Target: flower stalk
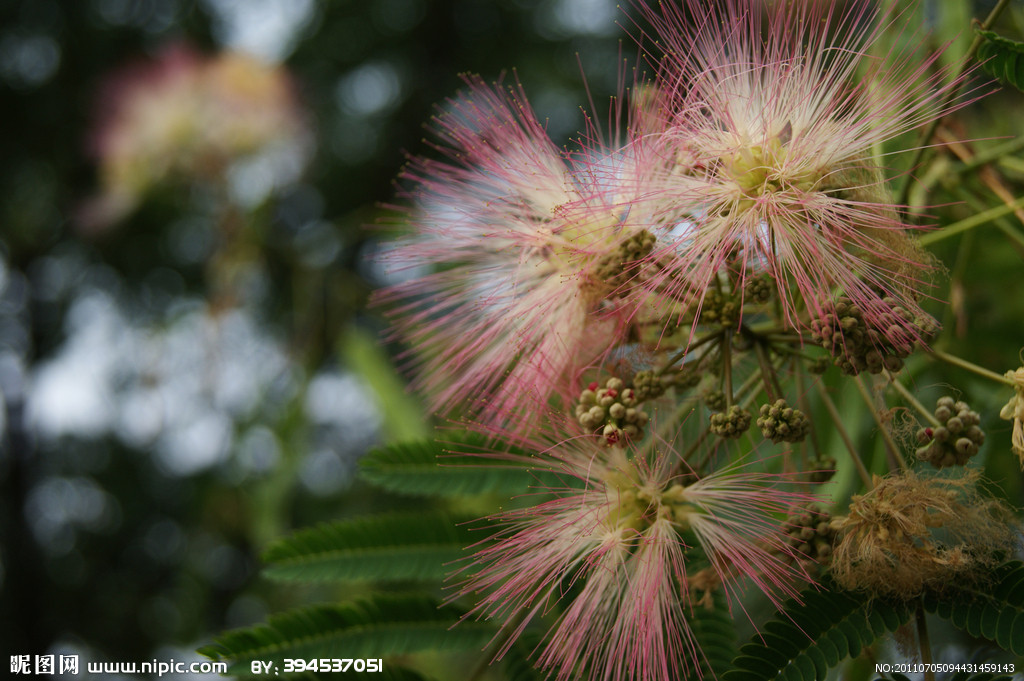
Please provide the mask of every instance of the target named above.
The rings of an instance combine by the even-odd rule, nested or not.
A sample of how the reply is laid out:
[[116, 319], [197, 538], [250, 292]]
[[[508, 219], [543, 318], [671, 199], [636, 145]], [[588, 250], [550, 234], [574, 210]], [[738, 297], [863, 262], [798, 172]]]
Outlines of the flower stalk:
[[[955, 87], [949, 89], [940, 108], [944, 111], [950, 107], [958, 95], [960, 88], [960, 76], [965, 66], [974, 59], [984, 39], [981, 35], [977, 33], [968, 49], [954, 79], [957, 83]], [[927, 149], [938, 128], [943, 116], [938, 116], [929, 122], [922, 133], [918, 144], [909, 165], [911, 171], [919, 165]], [[980, 30], [988, 30], [992, 27], [1009, 4], [1009, 0], [999, 0], [985, 19], [980, 25]], [[897, 202], [905, 205], [910, 190], [912, 176], [908, 175], [901, 189]]]
[[871, 489], [874, 483], [871, 475], [861, 459], [860, 455], [851, 438], [834, 403], [829, 395], [825, 386], [817, 384], [818, 393], [830, 416], [838, 434], [843, 442], [862, 481], [866, 488]]
[[949, 364], [966, 370], [988, 379], [1010, 387], [1015, 387], [1016, 383], [1012, 379], [980, 366], [969, 361], [933, 347], [931, 352], [937, 358]]

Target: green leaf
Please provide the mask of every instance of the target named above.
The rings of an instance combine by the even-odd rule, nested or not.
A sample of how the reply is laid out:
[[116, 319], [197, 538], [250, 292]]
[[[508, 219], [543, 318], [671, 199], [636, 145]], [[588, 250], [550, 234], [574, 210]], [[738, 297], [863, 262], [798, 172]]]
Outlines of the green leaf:
[[1024, 42], [1019, 42], [999, 35], [992, 31], [978, 30], [978, 34], [982, 37], [982, 42], [977, 52], [977, 57], [985, 72], [1005, 83], [1009, 83], [1019, 90], [1024, 90]]
[[308, 607], [271, 616], [266, 624], [223, 633], [213, 644], [200, 650], [206, 657], [230, 662], [229, 674], [248, 674], [252, 660], [281, 662], [285, 658], [378, 658], [420, 651], [481, 650], [497, 632], [493, 626], [470, 619], [459, 622], [460, 613], [453, 608], [440, 608], [436, 600], [423, 596], [376, 595], [356, 602]]
[[713, 609], [698, 606], [694, 608], [689, 620], [691, 629], [702, 657], [699, 661], [703, 678], [719, 678], [728, 670], [732, 668], [732, 661], [737, 655], [738, 647], [734, 621], [728, 612], [724, 599], [717, 598]]
[[1001, 647], [1017, 655], [1024, 655], [1024, 563], [1016, 560], [1004, 564], [995, 570], [992, 581], [946, 590], [932, 597], [926, 597], [923, 602], [925, 609], [938, 615], [974, 636], [980, 636], [994, 641]]
[[[505, 460], [472, 455], [476, 452], [490, 452], [486, 439], [474, 433], [453, 433], [444, 436], [444, 441], [423, 440], [392, 445], [373, 450], [361, 460], [362, 475], [368, 481], [386, 490], [404, 494], [441, 497], [456, 497], [489, 493], [514, 494], [540, 487], [565, 487], [568, 483], [546, 470], [537, 470]], [[524, 454], [517, 450], [511, 450], [517, 454]]]
[[893, 605], [861, 595], [834, 591], [810, 591], [801, 595], [801, 603], [791, 600], [775, 619], [765, 624], [763, 634], [756, 635], [740, 649], [742, 654], [731, 663], [734, 668], [723, 675], [724, 681], [743, 681], [752, 671], [763, 681], [821, 681], [826, 678], [829, 669], [836, 666], [849, 655], [858, 655], [861, 649], [884, 633], [894, 631], [909, 619], [910, 612], [905, 604]]
[[486, 537], [482, 532], [472, 532], [465, 523], [467, 519], [452, 519], [447, 514], [435, 512], [380, 515], [319, 525], [274, 542], [265, 551], [263, 559], [268, 564], [264, 571], [267, 577], [281, 580], [306, 581], [440, 579], [451, 571], [450, 563], [464, 557], [464, 548]]
[[383, 431], [389, 442], [409, 440], [427, 436], [429, 432], [425, 422], [425, 411], [416, 399], [409, 393], [403, 380], [398, 376], [390, 359], [378, 340], [369, 333], [355, 325], [350, 325], [347, 331], [340, 339], [338, 350], [346, 366], [357, 373], [368, 384], [379, 399], [380, 403], [387, 406], [381, 413], [384, 423]]

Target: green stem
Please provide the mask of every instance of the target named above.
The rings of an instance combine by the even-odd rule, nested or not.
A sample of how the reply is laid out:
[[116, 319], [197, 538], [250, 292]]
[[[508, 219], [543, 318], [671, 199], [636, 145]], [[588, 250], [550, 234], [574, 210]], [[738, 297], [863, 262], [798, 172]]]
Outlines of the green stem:
[[[1013, 245], [1024, 258], [1024, 236], [1003, 216], [993, 220], [993, 224], [1009, 238], [1013, 243]], [[979, 212], [986, 210], [987, 207], [971, 193], [961, 188], [956, 192], [960, 199], [970, 206], [972, 210]], [[957, 266], [959, 264], [964, 252], [964, 247], [958, 250]], [[965, 241], [974, 232], [969, 232], [964, 238]]]
[[958, 175], [966, 173], [1010, 155], [1011, 155], [1024, 148], [1024, 137], [1019, 137], [979, 153], [974, 156], [970, 161], [955, 167], [951, 172]]
[[[706, 426], [698, 437], [694, 442], [680, 458], [680, 462], [677, 466], [677, 469], [681, 469], [683, 463], [689, 460], [689, 458], [695, 454], [698, 449], [707, 439], [711, 433], [710, 426]], [[709, 448], [708, 452], [704, 458], [694, 470], [698, 471], [704, 467], [714, 448]]]
[[795, 358], [798, 358], [808, 362], [813, 362], [818, 359], [801, 351], [791, 346], [784, 344], [774, 344], [773, 349], [779, 352], [784, 352]]
[[672, 429], [677, 429], [687, 414], [693, 411], [694, 407], [695, 398], [686, 398], [676, 408], [668, 422], [658, 424], [657, 433], [648, 438], [644, 445], [640, 450], [640, 457], [647, 457], [653, 450], [659, 440], [670, 439]]
[[[812, 413], [807, 395], [807, 376], [802, 364], [797, 361], [796, 368], [800, 389], [798, 399], [800, 409], [810, 418]], [[813, 425], [812, 419], [812, 426], [809, 431], [809, 436], [812, 450], [817, 458], [821, 458], [821, 452], [816, 434], [816, 429]]]
[[917, 238], [920, 245], [928, 245], [979, 226], [1011, 213], [1024, 206], [1024, 197], [1020, 197], [1011, 203], [1000, 205], [973, 215], [941, 229], [924, 234]]
[[[713, 447], [708, 449], [705, 455], [693, 470], [700, 472], [706, 468], [715, 449]], [[747, 410], [751, 404], [759, 393], [757, 390], [751, 390], [740, 403], [740, 407]], [[687, 458], [695, 452], [698, 445], [702, 443], [710, 434], [710, 425], [702, 434], [700, 440], [691, 447], [687, 454]], [[743, 394], [744, 390], [742, 386], [737, 394]], [[760, 372], [756, 372], [755, 376], [760, 376]]]
[[861, 459], [845, 427], [833, 401], [822, 384], [818, 384], [818, 392], [830, 416], [833, 421], [839, 435], [849, 453], [857, 471], [863, 482], [868, 489], [873, 488], [873, 482], [870, 474]]
[[1011, 379], [985, 368], [972, 363], [959, 357], [934, 348], [932, 352], [935, 357], [949, 364], [956, 366], [974, 373], [978, 375], [1011, 387], [1016, 387], [1016, 383]]
[[786, 333], [771, 333], [760, 335], [765, 341], [777, 343], [799, 342], [803, 339], [796, 334]]
[[767, 358], [761, 343], [755, 340], [754, 343], [755, 350], [763, 379], [763, 384], [769, 403], [774, 403], [777, 398], [776, 395], [781, 395], [781, 391], [776, 392], [776, 388], [774, 372]]
[[900, 393], [904, 400], [914, 407], [916, 411], [926, 419], [932, 426], [937, 428], [942, 426], [931, 411], [930, 411], [904, 386], [889, 372], [885, 370], [885, 374], [889, 380], [891, 385]]
[[[744, 402], [740, 405], [746, 408], [751, 403], [758, 393], [754, 388], [761, 379], [761, 371], [754, 371], [737, 390], [737, 396], [744, 395]], [[697, 450], [710, 434], [710, 427], [707, 427], [697, 439], [680, 458], [680, 460], [672, 474], [675, 475], [681, 473], [683, 462], [687, 461]], [[708, 452], [693, 470], [697, 471], [702, 470], [707, 463], [714, 448], [709, 448]], [[654, 445], [648, 442], [648, 447]]]
[[876, 404], [864, 383], [862, 378], [859, 374], [854, 381], [859, 391], [868, 407], [885, 442], [889, 456], [891, 467], [894, 463], [899, 468], [906, 471], [909, 467], [905, 460], [902, 456], [898, 447], [881, 418]]
[[[923, 133], [909, 166], [911, 172], [919, 165], [942, 119], [949, 110], [960, 91], [960, 83], [949, 89], [938, 110], [944, 113], [931, 121]], [[954, 80], [960, 77], [966, 64], [973, 60], [984, 39], [977, 33], [954, 76]], [[999, 0], [996, 5], [980, 26], [981, 30], [988, 30], [995, 22], [1008, 5], [1010, 0]], [[908, 172], [896, 203], [900, 205], [905, 205], [910, 192], [911, 182], [911, 176]]]
[[[955, 292], [957, 286], [961, 286], [968, 266], [972, 260], [970, 256], [977, 236], [977, 232], [967, 232], [958, 244], [956, 259], [948, 279], [950, 283], [950, 291], [948, 297], [950, 301], [956, 301]], [[943, 323], [942, 327], [948, 329], [953, 329], [953, 334], [958, 335], [960, 331], [960, 306], [956, 304], [944, 305]]]
[[722, 338], [725, 333], [724, 331], [716, 331], [687, 346], [681, 350], [675, 355], [663, 366], [655, 371], [655, 376], [660, 376], [665, 373], [678, 362], [682, 360], [690, 353], [694, 350], [712, 341]]
[[723, 375], [725, 400], [726, 400], [726, 412], [733, 404], [731, 352], [731, 340], [728, 336], [727, 332], [723, 332], [725, 336], [721, 345], [722, 371]]

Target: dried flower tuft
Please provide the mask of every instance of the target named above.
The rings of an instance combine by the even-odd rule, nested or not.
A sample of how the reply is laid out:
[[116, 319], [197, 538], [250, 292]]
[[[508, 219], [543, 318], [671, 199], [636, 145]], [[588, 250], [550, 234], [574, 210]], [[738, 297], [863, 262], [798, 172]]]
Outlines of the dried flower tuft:
[[953, 580], [975, 579], [999, 560], [999, 555], [1010, 548], [1013, 536], [1007, 508], [998, 500], [982, 497], [976, 490], [979, 473], [966, 470], [957, 478], [921, 477], [908, 471], [875, 479], [873, 489], [866, 494], [853, 496], [848, 516], [836, 519], [833, 523], [839, 534], [833, 557], [832, 570], [837, 581], [846, 589], [866, 591], [874, 595], [913, 598], [929, 587], [941, 587]]

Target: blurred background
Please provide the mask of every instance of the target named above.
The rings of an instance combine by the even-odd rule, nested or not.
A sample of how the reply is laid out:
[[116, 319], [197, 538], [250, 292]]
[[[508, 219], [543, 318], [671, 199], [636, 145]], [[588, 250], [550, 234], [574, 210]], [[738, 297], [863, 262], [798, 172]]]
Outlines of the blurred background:
[[426, 419], [378, 340], [382, 323], [365, 310], [368, 292], [383, 281], [371, 261], [381, 235], [373, 230], [406, 153], [423, 153], [424, 126], [436, 104], [458, 91], [460, 72], [474, 71], [491, 80], [515, 68], [556, 140], [582, 127], [578, 105], [586, 101], [577, 51], [596, 97], [616, 89], [620, 14], [611, 0], [375, 0], [368, 2], [297, 0], [2, 0], [0, 15], [0, 291], [0, 654], [79, 653], [85, 661], [185, 659], [220, 630], [262, 621], [268, 612], [309, 599], [309, 594], [272, 588], [258, 577], [258, 554], [268, 541], [296, 527], [369, 509], [382, 502], [352, 486], [355, 463], [374, 443], [427, 434]]
[[[274, 586], [258, 578], [260, 549], [291, 529], [403, 502], [370, 493], [352, 480], [358, 458], [376, 443], [429, 435], [428, 420], [379, 338], [384, 322], [366, 305], [369, 292], [387, 282], [372, 256], [388, 242], [377, 223], [406, 153], [426, 153], [423, 124], [469, 71], [491, 80], [515, 70], [539, 116], [560, 145], [582, 126], [587, 87], [598, 103], [617, 90], [620, 59], [637, 53], [617, 23], [629, 21], [612, 0], [0, 0], [0, 290], [0, 664], [11, 654], [76, 653], [85, 661], [188, 659], [218, 631], [262, 621], [268, 613], [315, 598], [313, 592]], [[992, 333], [966, 353], [999, 369], [1018, 345], [1023, 292], [998, 278], [1020, 267], [1020, 253], [1002, 248], [979, 281], [962, 268], [959, 313], [985, 316]], [[970, 17], [993, 3], [921, 3], [936, 45], [950, 38], [963, 53]], [[1014, 134], [1013, 95], [987, 100], [970, 115], [986, 136]], [[1006, 17], [1011, 26], [1024, 17], [1018, 6]]]

